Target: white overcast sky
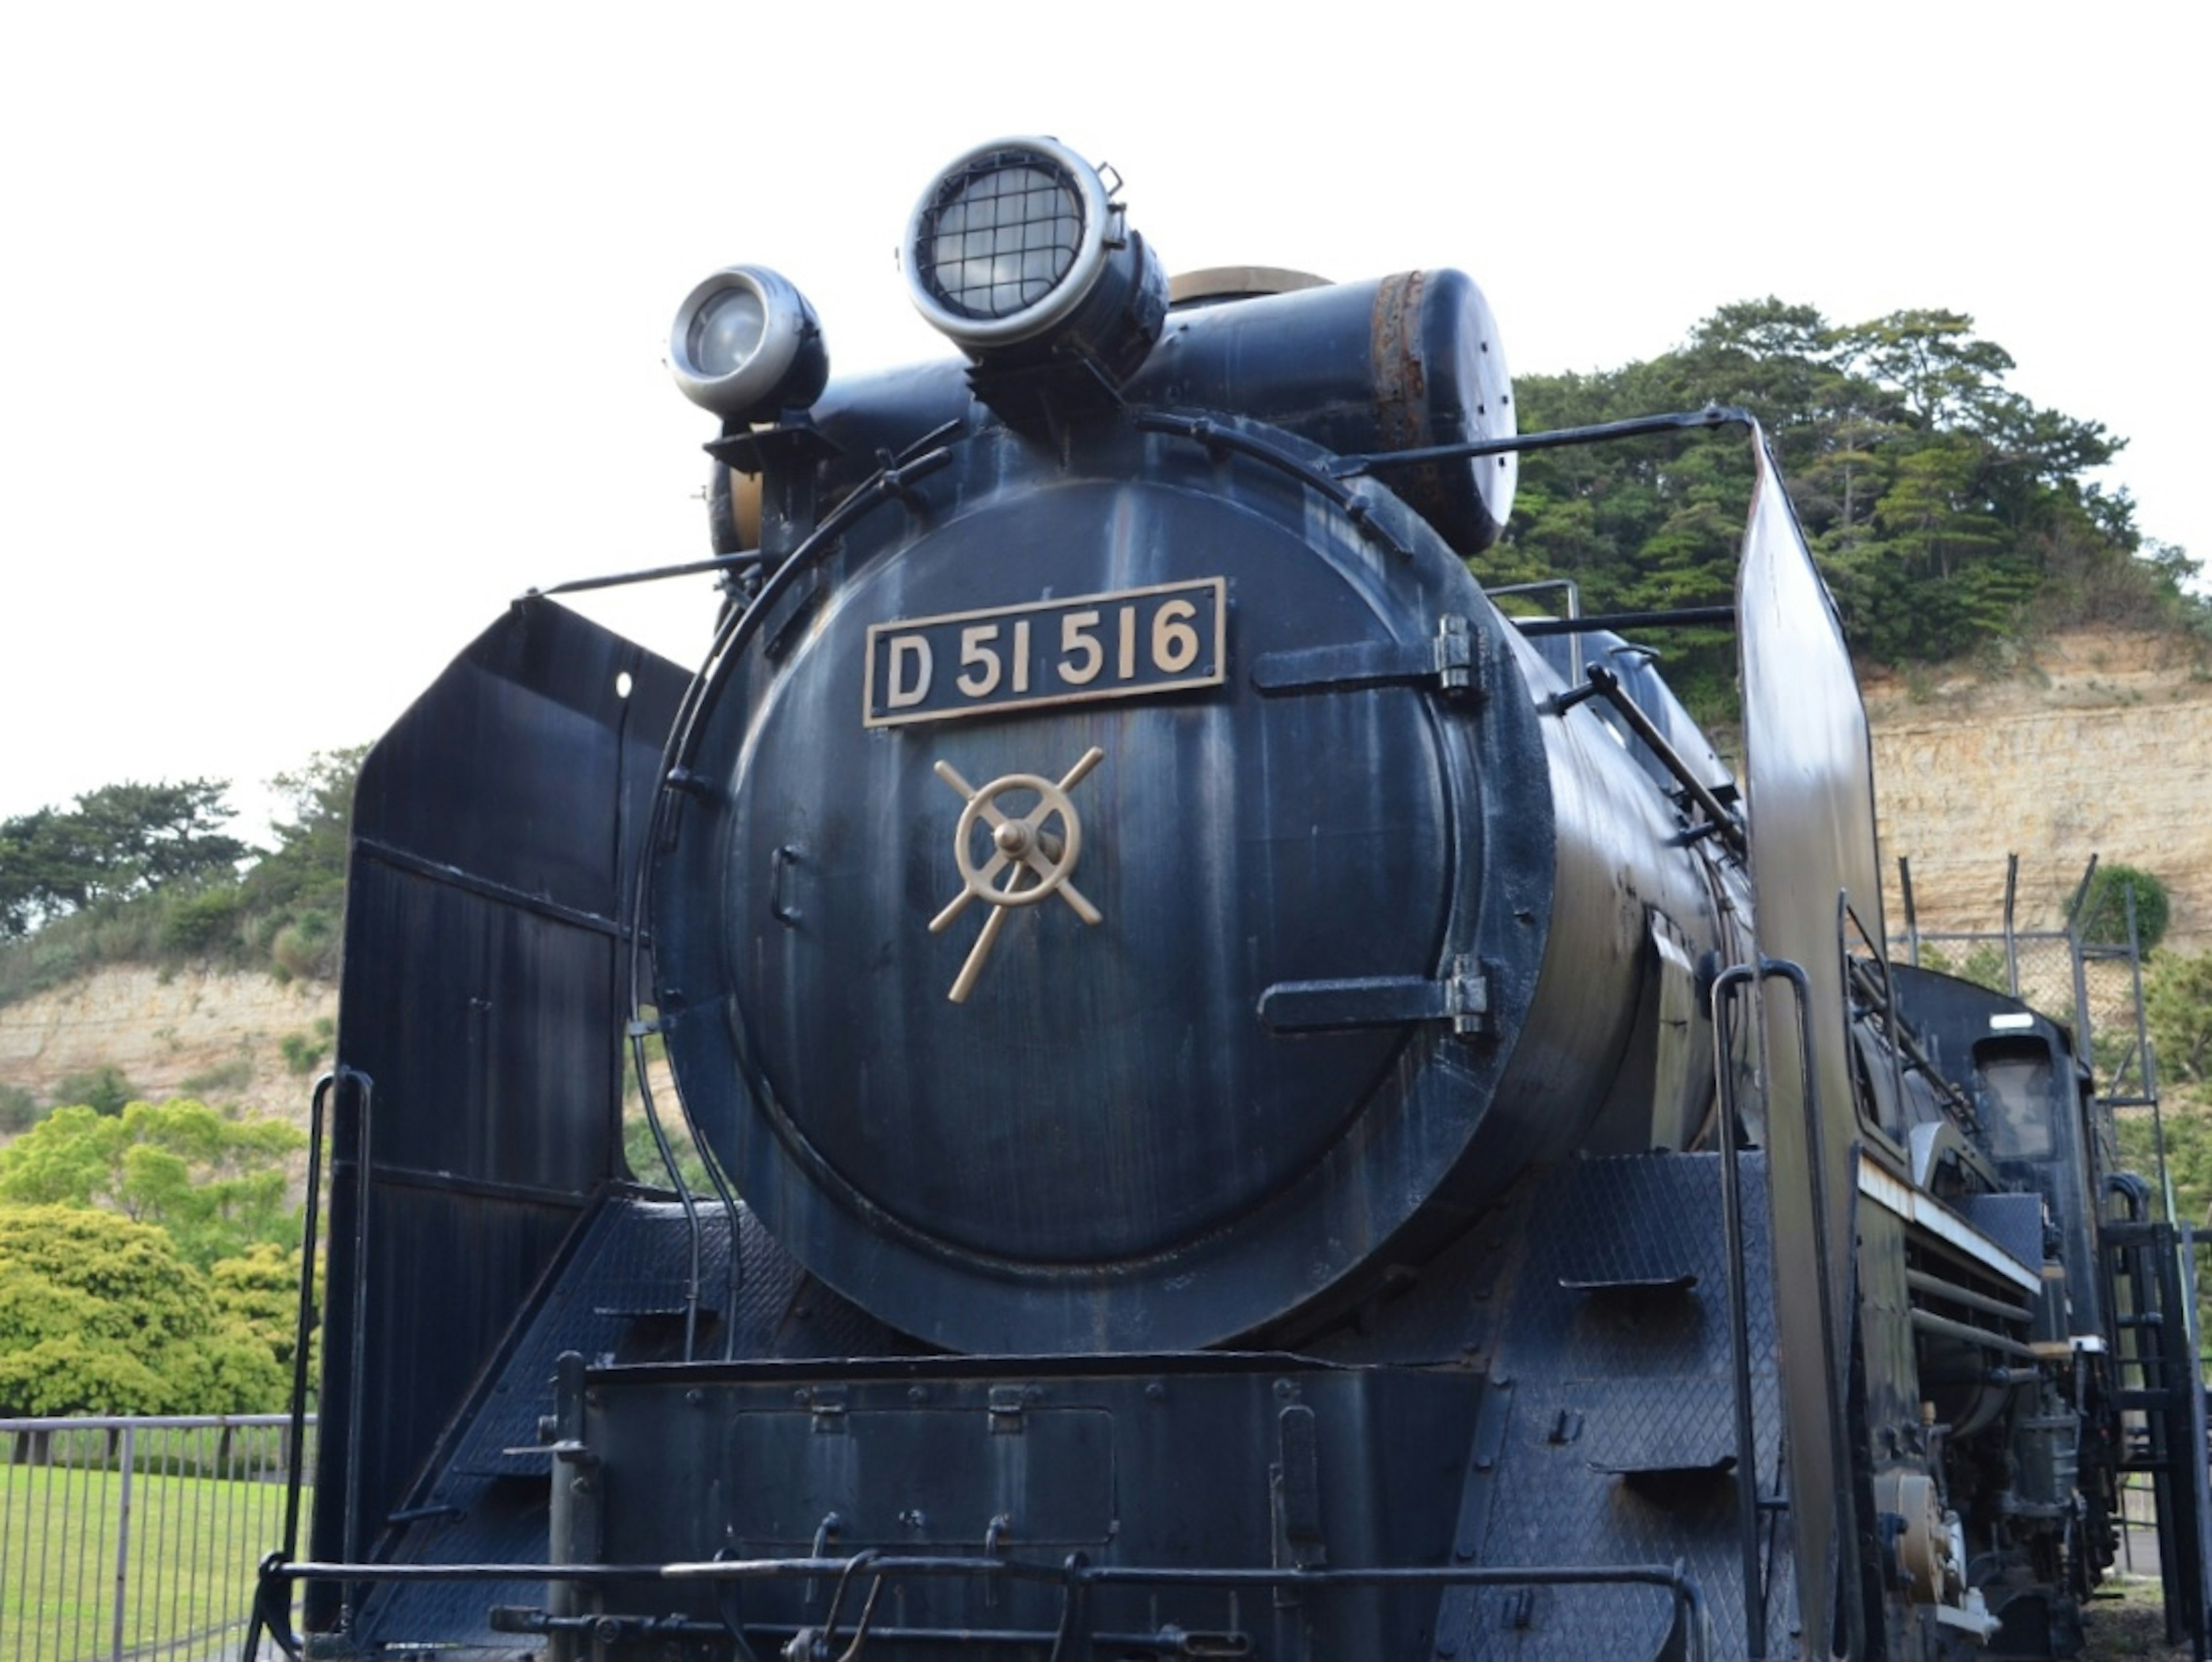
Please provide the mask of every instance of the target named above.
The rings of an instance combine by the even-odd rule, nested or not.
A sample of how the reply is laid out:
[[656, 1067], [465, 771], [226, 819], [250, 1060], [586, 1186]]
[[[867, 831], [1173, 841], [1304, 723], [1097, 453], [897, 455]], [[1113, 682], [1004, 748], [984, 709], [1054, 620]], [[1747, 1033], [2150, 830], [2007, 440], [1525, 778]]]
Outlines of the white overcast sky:
[[[816, 301], [836, 368], [871, 368], [948, 351], [910, 313], [891, 252], [914, 199], [935, 167], [981, 139], [1044, 131], [1120, 171], [1132, 216], [1172, 270], [1250, 261], [1356, 278], [1418, 265], [1460, 265], [1486, 289], [1513, 364], [1533, 370], [1602, 368], [1666, 350], [1717, 304], [1772, 293], [1851, 322], [1912, 305], [1965, 310], [2018, 359], [2015, 389], [2131, 439], [2110, 481], [2134, 491], [2145, 531], [2212, 557], [2207, 310], [2206, 15], [2177, 3], [1743, 5], [1117, 4], [1088, 9], [845, 4], [240, 6], [12, 6], [0, 22], [0, 818], [124, 778], [228, 776], [251, 811], [261, 781], [315, 750], [373, 738], [510, 597], [532, 584], [702, 555], [704, 416], [678, 398], [659, 362], [667, 319], [697, 277], [737, 259], [778, 267]], [[703, 644], [712, 598], [698, 581], [593, 613], [682, 658]]]

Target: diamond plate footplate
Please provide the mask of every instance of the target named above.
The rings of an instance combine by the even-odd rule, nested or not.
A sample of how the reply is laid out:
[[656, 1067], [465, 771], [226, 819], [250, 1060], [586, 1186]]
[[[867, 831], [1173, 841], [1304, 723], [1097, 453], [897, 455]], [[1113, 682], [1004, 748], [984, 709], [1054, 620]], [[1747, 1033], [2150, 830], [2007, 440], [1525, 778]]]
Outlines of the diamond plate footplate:
[[[682, 1206], [629, 1190], [605, 1194], [575, 1233], [410, 1497], [404, 1528], [371, 1551], [391, 1562], [543, 1562], [547, 1548], [546, 1454], [540, 1452], [539, 1419], [552, 1415], [555, 1361], [571, 1349], [595, 1361], [679, 1339], [690, 1263], [688, 1227]], [[912, 1354], [918, 1348], [807, 1276], [741, 1206], [739, 1269], [732, 1354], [748, 1359]], [[493, 1604], [543, 1604], [543, 1582], [382, 1585], [367, 1597], [355, 1626], [365, 1646], [454, 1645], [537, 1652], [544, 1641], [490, 1632], [485, 1614]], [[702, 1356], [721, 1356], [720, 1306], [726, 1301], [730, 1222], [718, 1207], [701, 1206]]]
[[[1670, 1154], [1575, 1161], [1551, 1174], [1532, 1202], [1530, 1251], [1500, 1317], [1492, 1395], [1462, 1507], [1459, 1554], [1486, 1566], [1680, 1566], [1701, 1590], [1717, 1655], [1742, 1656], [1747, 1636], [1740, 1544], [1725, 1242], [1717, 1156]], [[1656, 1657], [1665, 1653], [1674, 1618], [1671, 1598], [1658, 1587], [1595, 1586], [1532, 1589], [1482, 1588], [1448, 1593], [1439, 1610], [1437, 1655], [1461, 1660]], [[1747, 1153], [1742, 1163], [1756, 1464], [1761, 1496], [1779, 1494], [1780, 1411], [1763, 1155]], [[1787, 1653], [1795, 1603], [1783, 1513], [1763, 1508], [1769, 1649]]]

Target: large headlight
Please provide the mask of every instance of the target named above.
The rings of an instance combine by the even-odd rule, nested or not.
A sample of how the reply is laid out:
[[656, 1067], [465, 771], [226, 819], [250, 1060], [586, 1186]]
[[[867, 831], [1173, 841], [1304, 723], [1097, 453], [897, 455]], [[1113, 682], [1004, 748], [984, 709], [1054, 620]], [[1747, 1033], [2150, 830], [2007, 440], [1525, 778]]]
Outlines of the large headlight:
[[911, 297], [929, 323], [981, 361], [1036, 344], [1067, 343], [1119, 374], [1133, 369], [1157, 338], [1165, 305], [1164, 279], [1142, 240], [1128, 231], [1097, 170], [1055, 139], [1024, 137], [986, 143], [958, 157], [925, 191], [910, 220], [902, 260]]
[[719, 271], [695, 288], [678, 309], [671, 332], [668, 362], [680, 390], [696, 404], [728, 419], [769, 419], [786, 410], [805, 408], [818, 398], [827, 380], [828, 358], [818, 321], [807, 301], [786, 278], [762, 266], [738, 265]]

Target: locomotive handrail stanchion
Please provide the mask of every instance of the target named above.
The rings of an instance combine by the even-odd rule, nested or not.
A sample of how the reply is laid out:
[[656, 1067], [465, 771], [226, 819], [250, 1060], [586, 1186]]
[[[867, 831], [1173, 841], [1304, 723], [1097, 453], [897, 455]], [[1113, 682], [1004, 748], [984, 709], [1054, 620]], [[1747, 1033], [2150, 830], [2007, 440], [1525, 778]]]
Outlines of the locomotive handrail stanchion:
[[756, 549], [703, 559], [623, 573], [565, 581], [547, 587], [526, 589], [523, 599], [547, 598], [635, 585], [684, 576], [740, 570], [762, 564], [762, 553]]
[[258, 1567], [240, 1662], [256, 1662], [259, 1639], [266, 1633], [288, 1656], [298, 1657], [301, 1650], [290, 1621], [291, 1580], [282, 1570], [296, 1558], [305, 1459], [305, 1422], [310, 1342], [313, 1326], [315, 1245], [319, 1225], [320, 1179], [327, 1104], [341, 1076], [354, 1076], [354, 1071], [338, 1066], [316, 1081], [311, 1099], [309, 1138], [306, 1172], [301, 1288], [295, 1324], [293, 1381], [288, 1432], [289, 1450], [281, 1546], [264, 1555]]
[[[1815, 1257], [1823, 1267], [1819, 1292], [1823, 1367], [1832, 1381], [1838, 1376], [1833, 1307], [1825, 1267], [1830, 1261], [1826, 1215], [1819, 1197], [1826, 1194], [1826, 1152], [1820, 1139], [1820, 1114], [1817, 1082], [1813, 1071], [1809, 978], [1802, 966], [1788, 960], [1761, 958], [1755, 965], [1735, 965], [1717, 977], [1713, 988], [1717, 1075], [1722, 1093], [1719, 1130], [1723, 1141], [1723, 1214], [1735, 1206], [1737, 1215], [1727, 1221], [1731, 1248], [1730, 1292], [1732, 1320], [1738, 1320], [1743, 1291], [1740, 1197], [1733, 1197], [1733, 1091], [1728, 1063], [1729, 1050], [1725, 999], [1741, 986], [1779, 978], [1790, 983], [1804, 1091], [1804, 1129], [1814, 1202], [1811, 1216]], [[1743, 1545], [1747, 1622], [1752, 1620], [1753, 1588], [1757, 1587], [1755, 1518], [1753, 1507], [1745, 1507]], [[1863, 1621], [1856, 1599], [1847, 1596], [1841, 1603], [1851, 1654], [1862, 1648]], [[1749, 1416], [1748, 1355], [1739, 1378], [1738, 1439], [1745, 1437]], [[1827, 1428], [1837, 1472], [1850, 1470], [1842, 1426], [1832, 1422]], [[1755, 1623], [1747, 1629], [1764, 1639], [1764, 1593]]]
[[[639, 843], [627, 925], [629, 944], [629, 974], [632, 1022], [643, 1020], [643, 961], [654, 850], [673, 832], [672, 804], [688, 776], [684, 770], [698, 742], [701, 717], [724, 675], [760, 629], [762, 620], [818, 557], [836, 545], [845, 531], [864, 514], [891, 501], [909, 502], [912, 484], [949, 464], [951, 449], [940, 447], [902, 459], [879, 471], [829, 513], [768, 576], [749, 605], [730, 611], [719, 625], [705, 661], [689, 683], [674, 714], [663, 750], [646, 833]], [[701, 1292], [702, 1240], [696, 1204], [674, 1167], [672, 1151], [653, 1120], [641, 1064], [639, 1077], [649, 1120], [684, 1209], [690, 1239], [690, 1270], [686, 1300], [686, 1360], [691, 1359]], [[733, 1342], [742, 1234], [737, 1199], [679, 1092], [678, 1105], [728, 1220], [732, 1308], [725, 1313], [725, 1345]], [[637, 1035], [633, 1055], [642, 1062], [642, 1035]]]
[[260, 1662], [260, 1640], [266, 1635], [286, 1656], [297, 1659], [303, 1655], [303, 1647], [292, 1628], [290, 1611], [295, 1580], [289, 1574], [289, 1555], [279, 1549], [264, 1554], [258, 1565], [248, 1621], [240, 1654], [240, 1662]]
[[1755, 967], [1740, 964], [1720, 972], [1709, 992], [1716, 1061], [1717, 1122], [1726, 1255], [1737, 1464], [1738, 1534], [1744, 1597], [1747, 1659], [1759, 1662], [1765, 1657], [1766, 1590], [1759, 1548], [1759, 1489], [1751, 1368], [1744, 1221], [1738, 1160], [1733, 1012], [1737, 996], [1757, 978]]
[[1244, 432], [1215, 417], [1151, 411], [1136, 417], [1139, 429], [1183, 437], [1200, 444], [1212, 454], [1230, 451], [1265, 464], [1302, 481], [1329, 499], [1358, 528], [1364, 539], [1379, 543], [1401, 560], [1412, 557], [1412, 552], [1389, 526], [1373, 514], [1371, 502], [1346, 487], [1334, 468], [1320, 468], [1260, 437]]
[[1338, 479], [1358, 477], [1376, 471], [1510, 453], [1516, 454], [1670, 433], [1737, 425], [1757, 429], [1756, 417], [1742, 407], [1713, 405], [1694, 411], [1674, 412], [1576, 428], [1560, 429], [1437, 446], [1338, 456], [1328, 464], [1328, 472]]
[[[1819, 1264], [1818, 1300], [1823, 1373], [1841, 1401], [1847, 1395], [1839, 1373], [1833, 1295], [1827, 1268], [1832, 1260], [1825, 1197], [1830, 1193], [1811, 1021], [1810, 977], [1802, 965], [1790, 960], [1760, 958], [1757, 969], [1759, 980], [1779, 977], [1791, 985], [1803, 1095], [1802, 1109], [1812, 1202], [1810, 1212], [1815, 1262]], [[1832, 1469], [1838, 1476], [1832, 1500], [1838, 1512], [1838, 1551], [1849, 1537], [1844, 1476], [1852, 1468], [1841, 1415], [1831, 1415], [1828, 1429]], [[1839, 1601], [1846, 1631], [1845, 1654], [1857, 1656], [1864, 1652], [1864, 1615], [1855, 1590], [1844, 1589]]]
[[[804, 1633], [795, 1636], [793, 1648], [799, 1654], [809, 1656], [825, 1652], [836, 1637], [836, 1629], [846, 1592], [856, 1573], [874, 1564], [880, 1554], [871, 1549], [856, 1554], [845, 1562], [832, 1594], [830, 1606], [820, 1629], [811, 1635]], [[865, 1642], [886, 1576], [879, 1573], [875, 1574], [849, 1646], [839, 1657], [836, 1662], [853, 1662]], [[808, 1642], [803, 1651], [796, 1650], [801, 1640]]]
[[1908, 964], [1917, 969], [1921, 964], [1921, 939], [1911, 873], [1909, 857], [1900, 855], [1897, 862], [1900, 896], [1905, 918], [1905, 933], [1908, 951]]
[[1090, 1592], [1102, 1586], [1219, 1588], [1230, 1590], [1291, 1586], [1302, 1588], [1503, 1586], [1649, 1586], [1668, 1592], [1684, 1634], [1686, 1662], [1704, 1662], [1712, 1649], [1704, 1592], [1684, 1564], [1381, 1566], [1370, 1568], [1300, 1568], [1293, 1567], [1094, 1565], [1079, 1551], [1060, 1564], [969, 1555], [899, 1555], [871, 1549], [844, 1558], [721, 1559], [654, 1563], [337, 1563], [313, 1561], [266, 1566], [266, 1572], [279, 1580], [349, 1580], [387, 1585], [552, 1580], [601, 1586], [622, 1582], [768, 1580], [834, 1574], [843, 1577], [863, 1567], [879, 1581], [898, 1577], [986, 1576]]
[[2016, 1000], [2020, 995], [2018, 936], [2015, 924], [2019, 857], [2016, 851], [2008, 854], [2006, 880], [2002, 917], [2007, 975], [2007, 993]]
[[1740, 856], [1747, 851], [1747, 841], [1741, 824], [1721, 802], [1711, 787], [1698, 780], [1677, 750], [1624, 688], [1615, 673], [1604, 665], [1589, 666], [1583, 685], [1552, 700], [1554, 713], [1560, 713], [1594, 695], [1603, 696], [1653, 755], [1680, 784], [1684, 792], [1705, 813], [1714, 831], [1731, 852]]
[[[345, 1558], [357, 1562], [361, 1556], [359, 1547], [361, 1450], [365, 1421], [367, 1305], [373, 1166], [374, 1083], [368, 1075], [345, 1069], [346, 1079], [356, 1085], [356, 1123], [358, 1128], [355, 1230], [355, 1273], [352, 1301], [346, 1438], [347, 1448], [343, 1545]], [[341, 1588], [340, 1618], [341, 1629], [352, 1629], [357, 1584], [348, 1582]]]
[[[2177, 1386], [2188, 1403], [2187, 1430], [2193, 1523], [2195, 1575], [2176, 1589], [2196, 1658], [2202, 1662], [2212, 1653], [2212, 1552], [2207, 1549], [2212, 1543], [2212, 1428], [2209, 1428], [2197, 1278], [2197, 1239], [2194, 1224], [2180, 1224], [2178, 1266], [2183, 1328], [2194, 1342], [2183, 1345]], [[2132, 889], [2127, 895], [2132, 910]]]
[[327, 1104], [339, 1076], [352, 1070], [335, 1068], [318, 1080], [312, 1094], [302, 1234], [301, 1282], [296, 1317], [289, 1434], [291, 1449], [282, 1542], [282, 1556], [288, 1562], [297, 1555], [301, 1501], [303, 1484], [306, 1400], [308, 1385], [310, 1342], [315, 1321], [314, 1274], [316, 1239], [319, 1226], [320, 1182]]
[[1071, 1553], [1066, 1560], [1060, 1615], [1048, 1662], [1073, 1662], [1078, 1654], [1074, 1647], [1080, 1645], [1085, 1652], [1089, 1652], [1092, 1625], [1089, 1602], [1088, 1555], [1079, 1549]]
[[[655, 1026], [634, 1016], [626, 1027], [631, 1045], [632, 1068], [638, 1083], [643, 1116], [672, 1186], [685, 1215], [690, 1247], [689, 1277], [685, 1307], [683, 1357], [687, 1361], [694, 1359], [702, 1264], [702, 1236], [696, 1200], [681, 1170], [654, 1102], [644, 1042]], [[732, 1230], [732, 1252], [736, 1251], [735, 1233]]]

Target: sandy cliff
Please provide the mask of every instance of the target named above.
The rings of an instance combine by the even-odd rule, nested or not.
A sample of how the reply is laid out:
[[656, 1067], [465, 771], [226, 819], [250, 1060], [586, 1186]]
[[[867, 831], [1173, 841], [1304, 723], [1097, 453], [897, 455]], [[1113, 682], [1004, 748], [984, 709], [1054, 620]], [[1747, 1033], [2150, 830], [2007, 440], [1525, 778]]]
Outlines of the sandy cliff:
[[[0, 1006], [0, 1083], [29, 1090], [43, 1103], [65, 1076], [107, 1064], [119, 1067], [140, 1095], [154, 1099], [189, 1093], [218, 1105], [237, 1104], [252, 1115], [280, 1114], [304, 1122], [313, 1076], [328, 1058], [328, 1039], [317, 1025], [335, 1016], [335, 989], [313, 982], [281, 984], [264, 975], [116, 966], [15, 1004]], [[295, 1071], [283, 1052], [286, 1039], [310, 1066], [306, 1073]]]
[[1917, 909], [1923, 929], [1990, 928], [2000, 922], [2007, 853], [2021, 855], [2019, 921], [2023, 928], [2054, 924], [2091, 854], [2150, 871], [2168, 885], [2172, 904], [2172, 944], [2193, 950], [2212, 946], [2212, 671], [2182, 643], [2124, 634], [2079, 632], [2043, 644], [2031, 661], [2004, 679], [1878, 677], [1865, 689], [1874, 735], [1879, 823], [1893, 929], [1901, 926], [1894, 863], [1900, 854], [1910, 860]]

